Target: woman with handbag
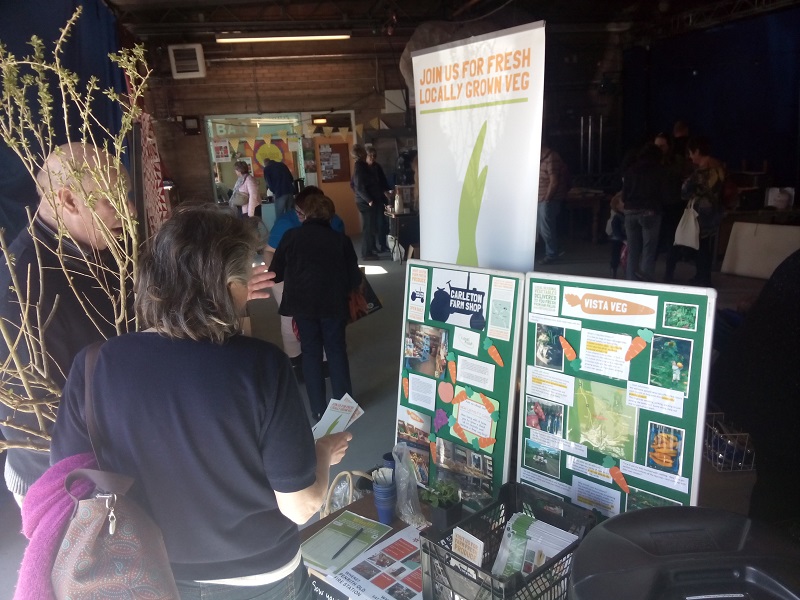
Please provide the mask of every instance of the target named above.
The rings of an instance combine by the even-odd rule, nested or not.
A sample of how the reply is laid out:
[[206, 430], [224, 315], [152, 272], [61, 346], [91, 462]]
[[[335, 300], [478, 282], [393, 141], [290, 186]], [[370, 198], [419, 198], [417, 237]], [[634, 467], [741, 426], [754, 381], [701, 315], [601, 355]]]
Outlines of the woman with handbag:
[[345, 329], [349, 318], [348, 294], [360, 285], [363, 278], [353, 246], [349, 238], [330, 227], [331, 207], [323, 195], [309, 195], [295, 200], [295, 209], [302, 225], [286, 232], [276, 250], [269, 269], [275, 273], [275, 283], [285, 282], [279, 311], [281, 315], [293, 316], [298, 329], [302, 354], [302, 368], [311, 411], [316, 419], [320, 419], [327, 406], [326, 389], [323, 367], [323, 348], [327, 357], [333, 397], [339, 399], [346, 393], [353, 394], [346, 345]]
[[261, 203], [258, 190], [258, 186], [255, 180], [250, 173], [249, 165], [243, 161], [237, 161], [234, 165], [235, 172], [237, 173], [237, 180], [235, 184], [228, 204], [236, 211], [237, 215], [244, 217], [260, 216], [260, 207]]
[[[328, 488], [330, 466], [342, 460], [352, 436], [348, 433], [326, 436], [314, 442], [288, 358], [273, 344], [240, 335], [240, 320], [245, 310], [255, 242], [243, 221], [209, 207], [197, 206], [177, 211], [150, 240], [140, 260], [136, 294], [137, 316], [147, 330], [110, 339], [100, 348], [92, 378], [94, 422], [102, 438], [101, 466], [136, 479], [130, 492], [161, 529], [181, 599], [212, 596], [221, 599], [312, 598], [311, 586], [300, 552], [298, 524], [305, 523], [321, 506]], [[51, 462], [92, 451], [84, 411], [86, 351], [77, 356], [66, 384], [53, 436]], [[264, 281], [263, 267], [254, 279]]]
[[726, 173], [721, 163], [710, 155], [710, 143], [708, 139], [700, 136], [690, 138], [687, 143], [687, 151], [695, 169], [683, 182], [681, 190], [682, 199], [686, 202], [686, 209], [676, 232], [675, 243], [666, 261], [665, 282], [672, 282], [676, 265], [680, 259], [688, 254], [693, 258], [696, 268], [695, 276], [689, 281], [692, 285], [711, 286], [711, 274], [713, 259], [713, 246], [723, 215], [722, 196]]

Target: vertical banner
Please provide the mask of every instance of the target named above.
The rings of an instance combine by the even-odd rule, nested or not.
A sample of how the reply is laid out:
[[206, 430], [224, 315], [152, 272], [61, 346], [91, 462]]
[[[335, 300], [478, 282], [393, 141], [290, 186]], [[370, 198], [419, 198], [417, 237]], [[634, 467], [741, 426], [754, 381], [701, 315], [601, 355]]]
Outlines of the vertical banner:
[[416, 98], [420, 200], [421, 247], [426, 258], [441, 262], [525, 272], [533, 270], [536, 224], [540, 147], [542, 127], [545, 37], [544, 22], [538, 22], [417, 52], [412, 55]]
[[608, 517], [627, 511], [654, 506], [697, 505], [705, 426], [706, 394], [711, 355], [716, 294], [715, 290], [533, 273], [527, 275], [520, 407], [518, 479]]
[[408, 264], [405, 294], [396, 440], [407, 444], [416, 467], [418, 483], [425, 485], [440, 480], [455, 482], [461, 490], [463, 499], [476, 505], [496, 497], [500, 486], [508, 480], [515, 411], [516, 385], [518, 381], [523, 274], [411, 260]]

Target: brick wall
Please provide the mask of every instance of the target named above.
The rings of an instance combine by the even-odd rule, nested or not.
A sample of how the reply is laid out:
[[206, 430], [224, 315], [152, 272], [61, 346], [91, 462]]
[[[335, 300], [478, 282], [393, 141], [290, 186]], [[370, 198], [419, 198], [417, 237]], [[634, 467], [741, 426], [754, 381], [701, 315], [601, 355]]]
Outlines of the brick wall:
[[[188, 115], [199, 117], [201, 125], [206, 115], [351, 110], [355, 110], [355, 120], [368, 128], [369, 121], [379, 116], [384, 105], [383, 90], [405, 88], [395, 59], [384, 54], [376, 54], [367, 48], [360, 52], [351, 50], [339, 58], [290, 58], [276, 59], [264, 57], [250, 61], [243, 50], [221, 55], [213, 50], [206, 50], [207, 77], [195, 79], [175, 80], [171, 77], [167, 55], [163, 48], [148, 51], [148, 60], [153, 70], [146, 99], [147, 108], [155, 117], [158, 143], [166, 173], [177, 183], [181, 200], [213, 200], [212, 178], [207, 136], [204, 130], [198, 135], [184, 135], [182, 123], [176, 118]], [[304, 44], [305, 48], [293, 48], [294, 56], [308, 55], [319, 46]]]

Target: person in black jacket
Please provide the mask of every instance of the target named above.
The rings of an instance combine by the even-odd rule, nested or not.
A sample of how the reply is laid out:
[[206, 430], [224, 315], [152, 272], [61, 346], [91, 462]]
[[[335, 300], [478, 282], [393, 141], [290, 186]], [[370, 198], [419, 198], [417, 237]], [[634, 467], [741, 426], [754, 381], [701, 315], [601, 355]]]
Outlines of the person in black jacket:
[[302, 367], [311, 410], [318, 421], [327, 406], [325, 381], [323, 369], [323, 347], [328, 361], [333, 397], [339, 399], [346, 393], [353, 394], [346, 345], [345, 330], [349, 315], [348, 294], [360, 285], [362, 276], [350, 238], [330, 228], [330, 208], [323, 195], [313, 195], [297, 200], [295, 209], [302, 225], [285, 233], [275, 252], [270, 268], [275, 274], [275, 283], [284, 282], [284, 289], [279, 311], [281, 315], [294, 317], [299, 333], [302, 356]]
[[367, 162], [367, 153], [362, 145], [354, 145], [351, 152], [352, 157], [355, 161], [352, 184], [355, 195], [355, 201], [362, 219], [362, 260], [378, 260], [375, 238], [378, 231], [378, 211], [383, 212], [384, 200], [384, 193], [377, 175]]
[[[115, 236], [121, 233], [121, 217], [108, 199], [120, 177], [127, 184], [127, 174], [117, 172], [106, 164], [110, 159], [104, 152], [89, 145], [63, 144], [47, 158], [37, 177], [37, 187], [41, 195], [39, 207], [30, 227], [23, 230], [8, 248], [15, 261], [10, 266], [4, 259], [0, 265], [0, 316], [11, 339], [19, 337], [23, 317], [35, 330], [47, 320], [47, 326], [37, 335], [45, 346], [37, 350], [47, 357], [40, 364], [51, 384], [62, 388], [74, 357], [84, 346], [116, 335], [114, 302], [120, 301], [119, 281], [112, 276], [105, 278], [107, 289], [101, 288], [98, 274], [102, 268], [116, 274], [117, 266], [101, 231], [105, 228]], [[0, 428], [8, 446], [4, 475], [6, 484], [20, 504], [29, 487], [49, 468], [48, 442], [23, 430], [26, 426], [35, 431], [41, 426], [31, 407], [17, 409], [0, 402]], [[29, 345], [23, 341], [14, 345], [0, 343], [0, 362], [8, 361], [12, 348], [22, 365], [31, 365], [36, 358], [29, 355]], [[87, 170], [105, 168], [110, 172], [109, 189], [103, 189], [86, 173], [81, 180], [78, 174]], [[17, 377], [8, 375], [2, 383], [4, 394], [18, 393], [23, 400], [29, 395]], [[43, 383], [30, 388], [36, 398], [44, 397], [49, 391]], [[49, 423], [52, 415], [41, 407], [44, 422]], [[19, 285], [20, 297], [13, 288], [14, 278]], [[118, 323], [124, 331], [130, 323]]]
[[653, 280], [658, 244], [658, 240], [663, 208], [669, 199], [669, 187], [666, 170], [661, 163], [662, 152], [655, 144], [648, 144], [642, 149], [633, 165], [625, 171], [623, 179], [623, 194], [625, 211], [625, 226], [628, 249], [628, 256], [626, 278], [630, 280], [636, 279]]

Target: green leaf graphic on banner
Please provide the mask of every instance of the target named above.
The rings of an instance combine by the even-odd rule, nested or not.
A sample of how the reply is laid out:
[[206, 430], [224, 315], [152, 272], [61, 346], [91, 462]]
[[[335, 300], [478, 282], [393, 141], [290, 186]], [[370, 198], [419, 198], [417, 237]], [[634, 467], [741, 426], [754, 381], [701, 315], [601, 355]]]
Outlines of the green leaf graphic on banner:
[[478, 266], [478, 261], [476, 241], [476, 232], [488, 169], [487, 165], [480, 171], [480, 158], [487, 129], [487, 121], [481, 128], [470, 158], [465, 176], [460, 199], [458, 220], [459, 248], [456, 261], [459, 265], [471, 266]]

